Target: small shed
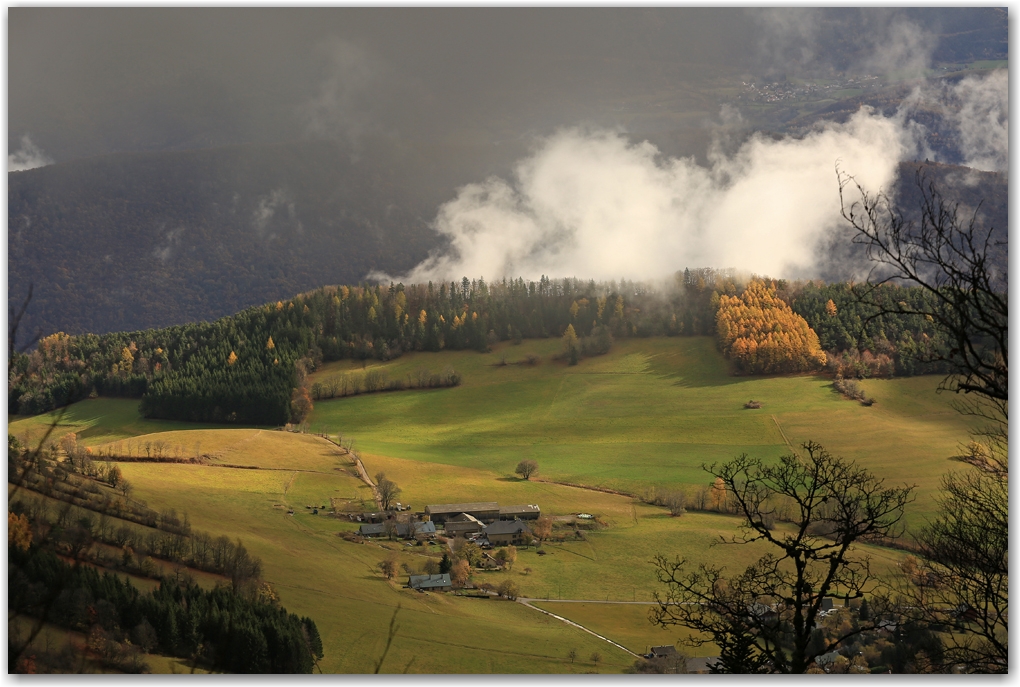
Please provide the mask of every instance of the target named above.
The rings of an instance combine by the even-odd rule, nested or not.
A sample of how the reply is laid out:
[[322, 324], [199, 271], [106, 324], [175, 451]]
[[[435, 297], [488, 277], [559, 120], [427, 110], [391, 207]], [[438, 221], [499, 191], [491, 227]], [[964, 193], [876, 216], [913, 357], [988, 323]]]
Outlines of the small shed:
[[420, 591], [448, 591], [453, 587], [449, 573], [442, 573], [431, 575], [413, 575], [409, 576], [408, 587]]

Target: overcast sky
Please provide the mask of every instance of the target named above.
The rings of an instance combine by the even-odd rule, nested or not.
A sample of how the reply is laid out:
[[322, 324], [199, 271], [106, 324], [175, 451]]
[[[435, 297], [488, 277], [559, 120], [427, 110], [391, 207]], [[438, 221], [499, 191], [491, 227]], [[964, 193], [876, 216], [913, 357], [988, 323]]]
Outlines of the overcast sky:
[[[874, 69], [873, 60], [927, 62], [938, 44], [931, 31], [965, 34], [970, 22], [989, 24], [988, 10], [848, 8], [811, 9], [669, 8], [240, 8], [14, 8], [9, 8], [9, 149], [14, 153], [26, 135], [46, 159], [58, 160], [117, 151], [176, 149], [310, 137], [355, 138], [366, 133], [396, 136], [415, 142], [455, 136], [461, 141], [550, 134], [557, 128], [587, 123], [628, 128], [636, 136], [675, 133], [680, 141], [674, 153], [693, 154], [705, 141], [681, 130], [702, 128], [719, 110], [713, 85], [742, 73], [784, 73], [829, 66]], [[655, 117], [656, 109], [674, 116], [671, 121]], [[669, 90], [675, 97], [667, 102], [654, 102]], [[678, 125], [676, 114], [693, 115]]]
[[520, 131], [568, 125], [602, 115], [606, 98], [650, 92], [676, 80], [678, 72], [693, 80], [711, 77], [714, 69], [747, 64], [754, 20], [746, 11], [734, 9], [400, 9], [396, 8], [266, 9], [94, 9], [10, 8], [9, 13], [9, 141], [12, 146], [24, 135], [57, 160], [117, 150], [179, 148], [316, 135], [344, 136], [372, 129], [412, 137], [442, 135], [466, 127]]

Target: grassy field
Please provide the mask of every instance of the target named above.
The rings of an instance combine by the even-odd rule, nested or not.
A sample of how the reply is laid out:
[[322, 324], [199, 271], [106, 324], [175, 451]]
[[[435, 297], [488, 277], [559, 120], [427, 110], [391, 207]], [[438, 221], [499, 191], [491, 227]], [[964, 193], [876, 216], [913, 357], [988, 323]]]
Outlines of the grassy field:
[[[918, 485], [917, 500], [910, 508], [911, 523], [932, 512], [941, 476], [956, 465], [949, 459], [967, 439], [968, 421], [949, 407], [950, 397], [935, 394], [938, 377], [864, 381], [863, 386], [879, 402], [871, 408], [844, 399], [832, 389], [831, 380], [821, 376], [733, 377], [710, 338], [623, 340], [607, 355], [571, 367], [551, 361], [559, 341], [530, 341], [518, 346], [503, 344], [490, 353], [452, 352], [406, 355], [395, 361], [374, 365], [396, 379], [421, 366], [437, 369], [450, 365], [463, 375], [463, 385], [450, 389], [369, 394], [317, 403], [310, 422], [315, 427], [352, 436], [365, 456], [397, 458], [422, 462], [437, 470], [444, 466], [475, 468], [509, 477], [518, 461], [527, 457], [539, 462], [541, 478], [607, 487], [639, 493], [649, 485], [704, 484], [707, 480], [700, 464], [724, 461], [744, 452], [773, 459], [808, 440], [818, 441], [835, 454], [851, 458], [893, 483]], [[361, 368], [347, 361], [326, 366], [315, 378]], [[497, 365], [503, 355], [511, 363], [530, 353], [542, 357], [539, 365]], [[744, 410], [743, 405], [749, 398], [764, 402], [761, 410]]]
[[[388, 623], [398, 607], [399, 632], [382, 668], [384, 672], [530, 672], [572, 672], [564, 657], [569, 645], [604, 653], [607, 669], [621, 669], [628, 664], [627, 656], [593, 637], [514, 603], [413, 593], [381, 578], [377, 564], [392, 554], [415, 567], [423, 561], [423, 546], [412, 552], [400, 543], [352, 544], [336, 536], [339, 531], [354, 529], [350, 523], [311, 514], [303, 506], [334, 493], [346, 493], [359, 487], [351, 476], [279, 470], [248, 470], [200, 466], [123, 463], [124, 475], [136, 485], [136, 492], [156, 508], [172, 506], [187, 511], [194, 527], [241, 538], [250, 550], [264, 560], [265, 576], [278, 590], [283, 604], [293, 612], [311, 615], [317, 622], [327, 652], [321, 668], [326, 672], [371, 672], [383, 651]], [[287, 506], [297, 511], [293, 517], [286, 514]]]
[[45, 414], [30, 417], [13, 415], [8, 416], [9, 432], [29, 445], [33, 445], [54, 426], [49, 436], [50, 441], [58, 441], [61, 437], [71, 432], [78, 433], [79, 441], [89, 446], [130, 439], [144, 434], [191, 429], [209, 429], [218, 425], [144, 419], [138, 412], [138, 399], [98, 398], [86, 400]]
[[[490, 353], [409, 354], [388, 363], [367, 363], [395, 378], [426, 368], [454, 367], [464, 378], [459, 388], [371, 394], [316, 403], [311, 429], [352, 437], [370, 475], [382, 471], [404, 489], [399, 499], [419, 510], [427, 503], [495, 500], [502, 504], [539, 503], [546, 514], [596, 513], [609, 527], [578, 540], [545, 543], [545, 555], [522, 549], [512, 571], [476, 573], [476, 581], [515, 580], [526, 597], [649, 602], [656, 587], [651, 559], [658, 552], [740, 570], [762, 551], [752, 546], [712, 545], [737, 530], [735, 517], [691, 512], [679, 519], [631, 497], [568, 486], [556, 482], [601, 486], [641, 494], [654, 485], [706, 485], [701, 463], [726, 460], [742, 452], [774, 459], [809, 438], [895, 482], [920, 485], [908, 522], [915, 523], [933, 510], [932, 496], [969, 426], [935, 390], [937, 378], [866, 381], [862, 384], [879, 402], [870, 409], [841, 398], [823, 376], [732, 377], [710, 338], [623, 340], [607, 355], [570, 367], [552, 360], [560, 342], [552, 340], [500, 346]], [[439, 594], [415, 594], [381, 577], [378, 564], [390, 555], [416, 569], [438, 547], [408, 547], [398, 542], [350, 543], [336, 535], [357, 528], [354, 523], [313, 514], [304, 506], [328, 504], [330, 497], [371, 504], [370, 490], [354, 475], [349, 457], [321, 438], [287, 432], [141, 420], [135, 400], [95, 399], [68, 408], [54, 437], [73, 431], [97, 452], [163, 441], [171, 454], [202, 455], [206, 465], [121, 463], [122, 472], [151, 508], [186, 510], [195, 529], [239, 539], [264, 562], [265, 575], [290, 611], [315, 618], [326, 648], [324, 672], [372, 672], [384, 649], [389, 622], [396, 611], [398, 630], [382, 672], [586, 672], [594, 668], [583, 660], [597, 650], [604, 656], [599, 672], [620, 672], [634, 659], [591, 635], [516, 603]], [[543, 606], [639, 652], [648, 645], [673, 643], [681, 632], [660, 630], [647, 623], [648, 605], [548, 603]], [[32, 418], [9, 418], [11, 432], [27, 440], [39, 437], [54, 414]], [[864, 546], [879, 573], [896, 563], [899, 552]], [[540, 462], [538, 479], [524, 481], [513, 475], [514, 465], [525, 457]], [[326, 365], [312, 380], [363, 370], [363, 365], [348, 361]], [[535, 366], [513, 364], [531, 353], [542, 358]], [[745, 410], [742, 405], [751, 398], [764, 402], [761, 410]], [[573, 647], [583, 659], [571, 664], [565, 655]]]
[[[673, 645], [687, 636], [686, 630], [676, 628], [663, 628], [649, 623], [650, 605], [577, 603], [547, 602], [538, 601], [533, 605], [578, 623], [618, 643], [636, 653], [646, 653], [651, 646]], [[714, 645], [707, 645], [696, 649], [680, 647], [689, 656], [711, 656], [719, 654]], [[581, 659], [588, 659], [583, 654]]]

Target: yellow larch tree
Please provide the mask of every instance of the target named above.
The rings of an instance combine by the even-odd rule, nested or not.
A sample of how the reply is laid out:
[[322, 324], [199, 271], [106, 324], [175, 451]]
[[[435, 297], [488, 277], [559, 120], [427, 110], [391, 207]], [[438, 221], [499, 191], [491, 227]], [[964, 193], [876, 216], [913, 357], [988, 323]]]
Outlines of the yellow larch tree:
[[760, 278], [750, 282], [743, 294], [736, 296], [721, 296], [716, 317], [719, 341], [724, 354], [731, 358], [742, 372], [754, 374], [810, 371], [823, 366], [827, 360], [816, 334], [802, 317], [793, 312], [789, 305], [777, 296], [775, 286]]

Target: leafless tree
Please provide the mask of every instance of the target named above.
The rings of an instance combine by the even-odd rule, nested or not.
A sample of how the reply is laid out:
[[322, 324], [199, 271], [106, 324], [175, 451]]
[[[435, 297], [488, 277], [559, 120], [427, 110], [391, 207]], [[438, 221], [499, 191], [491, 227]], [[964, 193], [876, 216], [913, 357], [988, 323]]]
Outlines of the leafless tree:
[[[695, 647], [712, 640], [720, 649], [720, 660], [713, 672], [742, 673], [804, 673], [817, 655], [831, 651], [869, 627], [867, 622], [819, 646], [810, 643], [824, 597], [838, 597], [847, 601], [876, 593], [877, 583], [870, 569], [869, 559], [854, 550], [855, 543], [892, 535], [911, 497], [912, 487], [890, 487], [853, 463], [834, 456], [815, 443], [805, 443], [803, 457], [792, 453], [775, 463], [743, 455], [720, 466], [710, 466], [705, 469], [722, 482], [743, 522], [741, 534], [721, 542], [729, 544], [766, 543], [773, 549], [738, 575], [726, 577], [724, 569], [705, 564], [695, 568], [682, 558], [655, 557], [658, 580], [666, 587], [651, 615], [652, 621], [664, 627], [680, 625], [697, 631], [688, 642]], [[791, 499], [795, 504], [792, 527], [775, 530], [771, 525], [777, 497]]]
[[676, 517], [682, 515], [686, 512], [686, 498], [684, 492], [677, 489], [664, 492], [661, 497], [662, 504], [667, 508], [672, 516]]
[[539, 467], [536, 461], [528, 459], [519, 462], [515, 469], [515, 474], [518, 474], [526, 480], [529, 480], [531, 476], [537, 472]]
[[380, 501], [381, 506], [383, 510], [389, 510], [402, 490], [392, 481], [387, 478], [383, 472], [380, 472], [375, 475], [376, 488]]
[[[969, 219], [961, 218], [959, 204], [949, 201], [921, 170], [916, 180], [921, 192], [920, 224], [905, 220], [884, 195], [870, 196], [849, 175], [839, 174], [843, 214], [855, 231], [855, 242], [865, 245], [868, 257], [876, 263], [867, 283], [859, 287], [859, 296], [878, 311], [929, 317], [951, 342], [947, 351], [928, 351], [928, 357], [949, 363], [952, 372], [939, 387], [959, 395], [955, 405], [960, 412], [981, 418], [986, 422], [958, 459], [977, 468], [971, 472], [946, 475], [937, 516], [922, 529], [918, 538], [925, 561], [918, 575], [909, 581], [906, 590], [914, 619], [940, 624], [951, 621], [955, 631], [944, 635], [945, 650], [940, 667], [963, 666], [978, 672], [1005, 672], [1008, 668], [1008, 276], [998, 269], [993, 254], [1006, 248], [1005, 228], [980, 227], [976, 209]], [[927, 306], [912, 310], [901, 303], [889, 304], [874, 297], [878, 287], [893, 280], [921, 288], [928, 295]], [[856, 192], [859, 198], [848, 205], [845, 191]]]
[[[920, 223], [909, 220], [881, 193], [872, 196], [850, 176], [838, 171], [842, 213], [854, 232], [854, 242], [864, 246], [868, 257], [874, 264], [866, 283], [858, 287], [858, 297], [873, 307], [875, 314], [915, 315], [928, 318], [948, 336], [949, 349], [926, 351], [927, 359], [947, 362], [953, 371], [942, 383], [942, 388], [960, 395], [957, 408], [990, 422], [984, 432], [994, 446], [985, 469], [1007, 471], [1006, 447], [1008, 414], [1008, 329], [1007, 274], [1000, 273], [993, 260], [993, 249], [1005, 247], [994, 227], [984, 228], [977, 223], [977, 210], [968, 220], [960, 217], [959, 204], [948, 201], [920, 169], [916, 181], [921, 191]], [[921, 288], [927, 297], [918, 308], [879, 297], [881, 285], [898, 283]], [[855, 191], [859, 199], [851, 201], [847, 196]]]

